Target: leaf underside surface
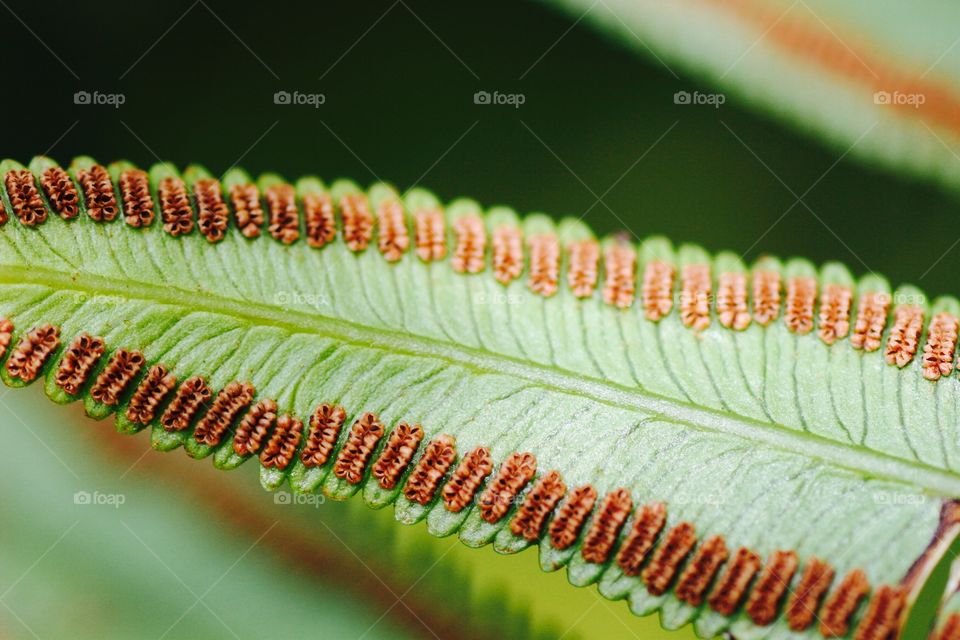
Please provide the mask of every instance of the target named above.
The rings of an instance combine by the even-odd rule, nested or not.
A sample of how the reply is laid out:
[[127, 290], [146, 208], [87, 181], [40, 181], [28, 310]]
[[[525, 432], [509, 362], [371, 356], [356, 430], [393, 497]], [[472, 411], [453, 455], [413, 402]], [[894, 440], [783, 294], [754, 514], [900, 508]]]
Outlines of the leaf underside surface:
[[[41, 225], [22, 225], [8, 185], [1, 193], [9, 221], [0, 228], [0, 314], [14, 325], [5, 361], [34, 326], [58, 326], [61, 340], [40, 371], [48, 395], [57, 402], [81, 401], [92, 418], [115, 416], [119, 432], [140, 431], [125, 413], [139, 378], [126, 387], [117, 407], [95, 402], [88, 388], [118, 348], [141, 351], [148, 365], [162, 363], [180, 382], [199, 375], [215, 393], [233, 381], [245, 381], [303, 424], [305, 445], [309, 419], [320, 402], [344, 407], [347, 418], [328, 463], [308, 468], [296, 455], [286, 469], [259, 467], [265, 488], [324, 493], [342, 500], [358, 493], [373, 508], [393, 505], [399, 522], [424, 522], [438, 536], [457, 534], [465, 544], [513, 552], [538, 543], [544, 570], [566, 568], [572, 584], [595, 584], [608, 599], [625, 599], [638, 616], [658, 612], [666, 628], [692, 623], [701, 637], [820, 638], [818, 608], [850, 571], [863, 571], [872, 589], [851, 614], [848, 635], [853, 638], [880, 586], [901, 587], [911, 600], [954, 536], [953, 498], [960, 494], [960, 395], [955, 372], [932, 382], [923, 375], [923, 352], [901, 368], [887, 363], [883, 351], [865, 352], [843, 338], [828, 346], [817, 331], [796, 332], [780, 319], [735, 330], [721, 324], [714, 304], [706, 310], [706, 328], [690, 328], [683, 317], [683, 278], [671, 283], [672, 310], [655, 322], [643, 315], [641, 283], [649, 263], [709, 267], [714, 288], [719, 273], [752, 274], [733, 254], [711, 255], [692, 245], [675, 248], [659, 237], [634, 245], [636, 297], [623, 309], [604, 300], [602, 267], [594, 291], [580, 298], [568, 286], [569, 244], [594, 239], [585, 224], [538, 215], [522, 218], [502, 207], [485, 213], [474, 201], [458, 200], [445, 207], [447, 256], [426, 263], [410, 248], [390, 262], [378, 248], [379, 224], [373, 229], [369, 248], [355, 252], [343, 241], [341, 206], [337, 203], [337, 237], [319, 249], [300, 239], [288, 245], [269, 237], [245, 238], [231, 217], [223, 239], [212, 243], [198, 229], [175, 238], [164, 229], [160, 205], [154, 223], [138, 229], [124, 223], [124, 199], [116, 177], [127, 165], [110, 166], [120, 214], [112, 223], [91, 220], [78, 175], [93, 161], [79, 158], [69, 174], [80, 194], [79, 216], [62, 221], [53, 210]], [[672, 591], [653, 596], [644, 577], [626, 575], [616, 559], [633, 526], [631, 516], [614, 528], [606, 562], [586, 561], [582, 542], [597, 526], [605, 495], [626, 488], [635, 507], [660, 502], [667, 506], [658, 544], [681, 523], [692, 524], [699, 543], [674, 563], [679, 577], [707, 538], [721, 535], [731, 558], [706, 580], [715, 586], [740, 546], [750, 549], [763, 561], [755, 581], [762, 581], [767, 561], [778, 551], [793, 551], [799, 561], [772, 605], [777, 613], [769, 624], [758, 624], [747, 611], [748, 589], [732, 615], [722, 615], [706, 602], [694, 607]], [[569, 489], [590, 484], [597, 491], [597, 506], [578, 531], [576, 544], [560, 551], [545, 533], [539, 543], [514, 534], [509, 525], [537, 480], [523, 483], [505, 515], [494, 523], [484, 519], [476, 501], [511, 453], [533, 453], [538, 479], [556, 469]], [[501, 225], [518, 228], [523, 238], [557, 237], [559, 284], [545, 296], [531, 289], [529, 256], [521, 258], [522, 274], [505, 285], [494, 278], [490, 246], [485, 247], [482, 272], [462, 274], [450, 266], [458, 247], [455, 220], [480, 215], [489, 239]], [[494, 465], [464, 510], [451, 512], [437, 493], [427, 506], [408, 500], [401, 489], [427, 444], [443, 433], [455, 437], [458, 463], [475, 447], [488, 448]], [[387, 428], [370, 459], [382, 454], [391, 430], [401, 422], [423, 425], [423, 442], [394, 488], [384, 489], [366, 466], [362, 480], [354, 484], [331, 471], [355, 421], [369, 411]], [[767, 259], [755, 269], [845, 287], [854, 293], [852, 311], [863, 294], [883, 291], [897, 301], [906, 297], [926, 314], [957, 313], [956, 300], [925, 301], [912, 289], [893, 290], [876, 275], [856, 281], [843, 266]], [[415, 236], [411, 212], [442, 205], [423, 189], [401, 195], [382, 183], [365, 192], [352, 182], [301, 180], [296, 194], [329, 194], [339, 204], [347, 194], [364, 194], [374, 212], [386, 202], [402, 202], [408, 236]], [[818, 614], [805, 630], [792, 630], [785, 612], [811, 558], [826, 562], [836, 571], [829, 590], [811, 604]], [[105, 349], [79, 395], [69, 395], [55, 380], [65, 349], [83, 333], [103, 338]], [[184, 448], [194, 458], [210, 457], [221, 468], [235, 468], [248, 458], [237, 454], [229, 433], [217, 447], [197, 443], [192, 428], [171, 432], [155, 420], [148, 427], [156, 449]], [[179, 175], [165, 165], [150, 171], [155, 204], [157, 179]], [[190, 189], [207, 172], [193, 166], [182, 174]], [[250, 180], [235, 170], [221, 182], [228, 203], [228, 186]], [[38, 158], [31, 165], [38, 182], [53, 161]], [[281, 180], [267, 175], [258, 181], [261, 194]], [[3, 367], [0, 376], [12, 387], [25, 384]], [[597, 241], [606, 251], [622, 240]], [[905, 613], [891, 616], [897, 628]]]

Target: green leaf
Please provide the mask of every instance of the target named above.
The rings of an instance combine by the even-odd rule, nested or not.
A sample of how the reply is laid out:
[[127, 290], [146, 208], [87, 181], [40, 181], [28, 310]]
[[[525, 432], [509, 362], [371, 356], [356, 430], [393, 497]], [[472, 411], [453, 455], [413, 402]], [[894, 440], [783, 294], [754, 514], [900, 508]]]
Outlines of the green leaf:
[[[118, 431], [132, 434], [143, 426], [131, 421], [127, 409], [148, 368], [160, 363], [181, 383], [199, 375], [214, 396], [233, 381], [252, 383], [257, 401], [275, 400], [277, 414], [301, 420], [305, 434], [295, 445], [302, 452], [319, 404], [342, 405], [347, 416], [326, 463], [308, 467], [297, 454], [259, 458], [262, 485], [343, 499], [358, 494], [373, 508], [393, 504], [398, 521], [423, 522], [434, 536], [457, 534], [464, 543], [511, 553], [537, 543], [544, 570], [563, 568], [576, 586], [596, 584], [607, 599], [625, 599], [638, 616], [658, 611], [667, 629], [690, 624], [705, 639], [727, 631], [739, 638], [817, 638], [822, 598], [792, 603], [816, 557], [835, 571], [826, 598], [832, 598], [844, 576], [859, 569], [868, 579], [870, 596], [850, 613], [850, 632], [859, 627], [899, 628], [898, 606], [879, 606], [891, 594], [911, 602], [955, 535], [953, 499], [960, 494], [955, 357], [957, 301], [943, 298], [928, 304], [920, 291], [902, 286], [876, 317], [882, 336], [865, 350], [851, 344], [850, 333], [865, 337], [871, 322], [856, 318], [890, 288], [875, 274], [857, 280], [841, 265], [763, 259], [749, 271], [734, 254], [709, 255], [698, 247], [651, 238], [634, 247], [619, 237], [595, 243], [585, 224], [535, 215], [521, 219], [501, 208], [486, 215], [474, 201], [458, 200], [445, 207], [446, 228], [430, 246], [423, 211], [441, 206], [423, 189], [401, 195], [379, 183], [364, 194], [353, 182], [300, 181], [294, 205], [280, 189], [261, 201], [269, 219], [258, 238], [244, 237], [237, 228], [233, 202], [226, 237], [208, 240], [198, 229], [175, 237], [166, 230], [157, 181], [177, 174], [167, 165], [150, 170], [157, 215], [153, 225], [135, 229], [123, 221], [96, 222], [85, 213], [67, 222], [52, 214], [36, 227], [17, 222], [33, 192], [6, 174], [3, 202], [11, 220], [0, 229], [0, 314], [14, 324], [0, 377], [10, 386], [24, 386], [24, 370], [42, 361], [46, 393], [57, 402], [80, 400], [93, 418], [115, 414]], [[569, 491], [589, 484], [598, 494], [587, 521], [567, 521], [574, 544], [566, 549], [544, 526], [535, 542], [514, 533], [513, 520], [554, 469]], [[182, 425], [161, 419], [186, 387], [167, 394], [149, 424], [152, 444], [233, 468], [251, 458], [230, 437], [251, 413], [237, 412], [219, 444], [200, 444], [192, 431], [212, 406], [206, 398]], [[455, 438], [457, 458], [426, 505], [409, 500], [403, 488], [431, 442], [443, 434]], [[142, 351], [147, 363], [123, 389], [117, 407], [98, 402], [90, 391], [118, 349]], [[394, 486], [384, 486], [372, 471], [401, 422], [422, 425], [424, 435]], [[105, 352], [84, 376], [81, 393], [71, 396], [56, 381], [77, 359], [65, 355], [80, 334], [103, 338]], [[726, 609], [714, 599], [743, 546], [764, 565]], [[329, 194], [335, 206], [337, 237], [320, 248], [308, 245], [318, 209], [306, 194]], [[30, 348], [31, 330], [47, 324], [59, 328], [60, 345], [44, 358]], [[637, 576], [619, 551], [635, 547], [634, 521], [645, 522], [653, 549], [636, 559]], [[460, 466], [477, 446], [490, 450], [490, 474]], [[524, 451], [536, 459], [536, 479], [502, 463]], [[909, 313], [924, 315], [917, 335], [895, 340]], [[386, 435], [359, 443], [350, 433], [375, 421]], [[790, 630], [795, 606], [817, 610], [800, 631]], [[714, 536], [721, 536], [729, 555], [699, 553]], [[426, 262], [415, 249], [446, 247], [445, 257]], [[642, 517], [665, 505], [663, 528]], [[367, 198], [376, 223], [368, 234], [362, 218]], [[262, 192], [283, 182], [273, 174], [258, 181]], [[768, 283], [783, 283], [754, 296], [754, 277]], [[524, 265], [519, 277], [506, 277], [510, 260]], [[764, 301], [778, 316], [761, 327]], [[901, 367], [888, 365], [885, 353], [904, 356]], [[465, 508], [451, 511], [450, 495], [462, 497]], [[203, 169], [187, 171], [188, 192]], [[473, 471], [473, 483], [453, 478], [462, 470]], [[737, 321], [743, 312], [754, 318], [748, 327]], [[361, 477], [343, 472], [352, 460]], [[119, 203], [131, 195], [116, 187]]]

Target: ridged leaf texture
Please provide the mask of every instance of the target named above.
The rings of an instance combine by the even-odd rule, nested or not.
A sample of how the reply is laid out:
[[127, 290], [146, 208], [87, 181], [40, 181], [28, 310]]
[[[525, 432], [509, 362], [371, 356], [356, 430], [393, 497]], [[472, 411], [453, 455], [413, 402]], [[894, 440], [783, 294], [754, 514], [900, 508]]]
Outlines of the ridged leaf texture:
[[706, 639], [726, 632], [740, 638], [886, 637], [900, 628], [911, 603], [956, 533], [955, 497], [960, 494], [956, 345], [959, 304], [950, 297], [929, 302], [912, 286], [895, 289], [875, 274], [856, 280], [843, 265], [765, 258], [748, 268], [734, 253], [711, 254], [654, 237], [635, 244], [619, 237], [598, 240], [580, 220], [518, 214], [463, 199], [444, 205], [428, 192], [307, 178], [290, 185], [274, 174], [254, 180], [238, 169], [217, 180], [202, 168], [158, 165], [143, 175], [126, 162], [102, 167], [89, 158], [77, 158], [63, 174], [50, 159], [36, 158], [26, 170], [13, 161], [2, 162], [4, 219], [0, 234], [0, 326], [4, 383], [17, 387], [41, 378], [51, 400], [81, 403], [92, 418], [114, 417], [120, 433], [148, 430], [155, 449], [185, 451], [227, 470], [252, 459], [264, 486], [345, 498], [358, 494], [373, 508], [393, 505], [398, 520], [510, 553], [537, 543], [544, 570], [565, 568], [573, 585], [597, 584], [605, 598], [624, 599], [638, 616], [657, 612], [668, 629], [690, 623]]

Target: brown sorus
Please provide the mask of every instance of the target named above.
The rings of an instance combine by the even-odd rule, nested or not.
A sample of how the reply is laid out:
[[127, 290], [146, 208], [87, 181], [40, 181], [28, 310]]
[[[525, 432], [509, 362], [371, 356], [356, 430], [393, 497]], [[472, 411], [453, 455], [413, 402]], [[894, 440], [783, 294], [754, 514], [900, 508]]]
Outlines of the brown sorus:
[[721, 566], [727, 559], [729, 555], [723, 535], [713, 535], [705, 540], [695, 554], [689, 565], [685, 567], [678, 580], [676, 594], [679, 599], [693, 606], [701, 606], [706, 591]]
[[850, 619], [858, 607], [862, 599], [866, 596], [870, 589], [870, 585], [865, 574], [862, 570], [856, 569], [847, 574], [826, 600], [820, 612], [820, 632], [825, 637], [842, 637], [848, 634]]
[[326, 193], [309, 192], [303, 195], [302, 202], [304, 214], [306, 238], [309, 246], [315, 248], [321, 248], [334, 240], [336, 236], [336, 225], [333, 202], [331, 196]]
[[770, 271], [758, 271], [753, 274], [753, 319], [762, 326], [767, 326], [779, 317], [781, 302], [781, 277], [778, 272]]
[[87, 381], [93, 369], [104, 353], [104, 340], [100, 337], [83, 333], [75, 337], [64, 353], [55, 375], [55, 383], [67, 393], [75, 396]]
[[514, 535], [521, 536], [529, 541], [539, 540], [545, 521], [566, 493], [566, 486], [559, 471], [552, 470], [539, 480], [525, 498], [511, 522], [511, 530]]
[[339, 202], [342, 221], [342, 231], [344, 242], [351, 251], [358, 252], [366, 250], [373, 238], [374, 218], [370, 210], [369, 203], [366, 196], [361, 193], [352, 193], [342, 197]]
[[907, 593], [907, 587], [883, 585], [878, 588], [872, 598], [855, 631], [854, 640], [887, 640], [898, 635], [901, 616], [906, 603]]
[[661, 502], [654, 502], [640, 506], [634, 514], [633, 523], [621, 547], [617, 557], [617, 564], [626, 576], [636, 576], [640, 574], [642, 566], [665, 524], [667, 512], [665, 504]]
[[237, 428], [234, 436], [233, 447], [235, 453], [242, 456], [252, 455], [257, 453], [267, 435], [273, 427], [277, 419], [277, 403], [271, 399], [265, 399], [259, 401], [245, 414]]
[[245, 184], [233, 184], [229, 190], [230, 201], [233, 206], [234, 218], [240, 233], [247, 238], [255, 238], [260, 236], [265, 219], [258, 187], [250, 182]]
[[537, 466], [536, 459], [532, 453], [513, 453], [504, 461], [499, 470], [489, 483], [479, 500], [479, 506], [481, 518], [490, 523], [495, 523], [502, 519], [509, 510], [519, 492], [535, 475]]
[[815, 557], [811, 557], [807, 562], [799, 583], [791, 593], [788, 602], [786, 613], [789, 626], [793, 631], [802, 631], [806, 629], [813, 623], [822, 598], [829, 588], [835, 573], [832, 567], [827, 563]]
[[295, 190], [292, 185], [284, 183], [272, 185], [266, 188], [264, 193], [269, 215], [269, 222], [268, 231], [273, 238], [284, 244], [291, 244], [299, 238], [299, 212], [297, 207]]
[[529, 238], [528, 243], [530, 260], [528, 285], [531, 291], [545, 297], [549, 297], [555, 294], [558, 288], [560, 265], [560, 244], [555, 234], [541, 234]]
[[868, 352], [876, 351], [881, 346], [883, 333], [887, 323], [890, 304], [890, 296], [882, 292], [871, 292], [863, 295], [860, 300], [856, 319], [854, 325], [853, 332], [850, 338], [851, 345], [856, 349], [862, 349]]
[[179, 388], [161, 418], [160, 422], [167, 431], [181, 431], [187, 429], [212, 396], [212, 392], [203, 377], [195, 376], [186, 380]]
[[181, 179], [173, 177], [167, 177], [160, 180], [157, 186], [163, 227], [166, 232], [175, 237], [191, 233], [194, 227], [193, 215], [185, 183]]
[[439, 484], [452, 465], [456, 457], [455, 439], [451, 435], [441, 434], [427, 445], [423, 454], [411, 473], [403, 490], [406, 499], [426, 506], [433, 498]]
[[301, 421], [292, 416], [285, 414], [277, 418], [275, 429], [260, 454], [260, 461], [263, 467], [285, 470], [294, 457], [302, 436], [303, 425]]
[[675, 577], [681, 563], [693, 549], [697, 541], [694, 525], [688, 522], [680, 522], [665, 533], [661, 542], [654, 552], [649, 563], [642, 572], [641, 576], [649, 592], [656, 597], [665, 593]]
[[136, 228], [149, 226], [155, 218], [155, 205], [151, 193], [148, 174], [144, 171], [137, 169], [126, 169], [119, 175], [119, 183], [125, 223]]
[[571, 243], [568, 249], [569, 258], [568, 263], [567, 278], [568, 284], [574, 296], [578, 298], [587, 298], [592, 296], [598, 281], [598, 268], [600, 253], [599, 244], [594, 240], [583, 240]]
[[47, 210], [37, 188], [33, 173], [29, 169], [9, 170], [5, 175], [4, 181], [14, 214], [23, 225], [32, 227], [44, 222], [47, 217]]
[[161, 364], [156, 364], [150, 368], [134, 393], [127, 408], [126, 415], [131, 422], [144, 425], [149, 424], [155, 418], [157, 409], [166, 397], [176, 386], [177, 378], [172, 374]]
[[82, 188], [87, 212], [91, 219], [100, 222], [106, 222], [113, 221], [117, 216], [119, 209], [109, 172], [102, 165], [94, 164], [89, 167], [77, 170], [77, 176]]
[[673, 304], [673, 290], [675, 271], [673, 265], [662, 261], [655, 260], [648, 263], [644, 269], [642, 288], [642, 300], [645, 317], [652, 321], [658, 321], [664, 317], [671, 311]]
[[524, 262], [522, 233], [518, 227], [508, 224], [503, 224], [494, 229], [491, 246], [493, 274], [496, 280], [502, 284], [507, 285], [520, 276], [523, 270]]
[[939, 630], [934, 636], [934, 640], [960, 640], [960, 613], [953, 613], [947, 618], [945, 623], [941, 626]]
[[753, 578], [761, 566], [761, 559], [756, 553], [744, 547], [740, 547], [735, 554], [709, 595], [707, 601], [712, 609], [725, 616], [732, 616], [739, 606]]
[[388, 490], [393, 489], [411, 461], [424, 436], [423, 428], [418, 424], [411, 425], [405, 422], [400, 422], [391, 433], [384, 449], [372, 468], [372, 474], [382, 488]]
[[930, 380], [937, 380], [942, 376], [948, 376], [953, 372], [956, 352], [958, 329], [958, 320], [956, 316], [946, 312], [941, 312], [934, 315], [928, 328], [927, 340], [923, 350], [922, 367], [924, 377]]
[[918, 306], [906, 304], [895, 308], [893, 316], [893, 325], [889, 334], [885, 353], [885, 357], [888, 364], [895, 365], [902, 368], [912, 361], [917, 352], [920, 335], [923, 329], [924, 315], [923, 310]]
[[849, 287], [836, 284], [828, 284], [823, 289], [820, 300], [819, 323], [819, 336], [825, 344], [831, 345], [848, 334], [850, 327], [850, 321], [853, 293]]
[[442, 496], [445, 508], [452, 512], [459, 512], [469, 505], [473, 499], [481, 483], [493, 471], [493, 463], [489, 449], [482, 447], [477, 447], [465, 455], [442, 490]]
[[345, 408], [338, 406], [324, 403], [319, 405], [309, 419], [309, 431], [307, 441], [301, 453], [301, 460], [306, 468], [324, 465], [329, 459], [346, 418]]
[[346, 441], [339, 453], [333, 467], [334, 475], [352, 484], [357, 484], [363, 479], [364, 471], [370, 459], [377, 444], [384, 433], [384, 427], [375, 414], [369, 412], [362, 415], [352, 426]]
[[0, 359], [4, 356], [11, 342], [14, 329], [14, 326], [12, 322], [6, 318], [0, 318]]
[[595, 505], [597, 494], [596, 489], [589, 484], [576, 488], [571, 491], [567, 499], [560, 507], [555, 517], [551, 522], [548, 530], [553, 548], [560, 550], [570, 547], [578, 538], [586, 519]]
[[681, 274], [680, 315], [681, 322], [686, 326], [698, 331], [706, 330], [710, 323], [710, 309], [712, 288], [710, 266], [703, 264], [688, 264], [683, 267]]
[[622, 528], [633, 507], [633, 502], [629, 491], [624, 488], [618, 488], [605, 496], [601, 503], [589, 529], [585, 536], [581, 550], [583, 559], [589, 562], [601, 564], [606, 562], [616, 542]]
[[110, 406], [119, 405], [120, 395], [140, 372], [145, 364], [145, 357], [138, 351], [129, 351], [125, 349], [120, 349], [115, 352], [97, 378], [90, 392], [92, 398], [97, 402]]
[[79, 212], [79, 194], [75, 184], [68, 173], [60, 167], [49, 167], [42, 172], [40, 179], [41, 186], [53, 210], [64, 219], [68, 220], [76, 218]]
[[446, 255], [447, 251], [445, 222], [443, 212], [438, 209], [418, 209], [414, 214], [414, 222], [416, 253], [422, 261], [429, 262], [443, 259]]
[[756, 625], [765, 626], [770, 624], [776, 619], [779, 605], [789, 587], [798, 566], [797, 554], [793, 551], [785, 551], [779, 550], [772, 553], [756, 582], [749, 596], [746, 607], [746, 611]]
[[45, 324], [32, 329], [22, 336], [17, 346], [11, 354], [6, 364], [6, 370], [11, 377], [18, 378], [24, 382], [34, 381], [48, 358], [60, 345], [59, 328], [49, 324]]
[[221, 183], [215, 179], [200, 179], [195, 182], [194, 187], [197, 205], [198, 228], [207, 240], [212, 243], [220, 242], [225, 236], [228, 224], [229, 216], [228, 208], [223, 198]]
[[734, 272], [720, 273], [718, 281], [716, 306], [718, 319], [722, 326], [739, 331], [747, 328], [751, 321], [747, 297], [747, 278], [745, 274]]
[[254, 386], [248, 382], [233, 381], [226, 385], [214, 398], [209, 410], [200, 420], [194, 431], [194, 437], [197, 442], [209, 446], [215, 446], [219, 444], [223, 436], [238, 417], [252, 403], [255, 392]]
[[461, 217], [454, 221], [453, 228], [455, 239], [454, 251], [451, 260], [451, 266], [456, 272], [472, 274], [482, 272], [485, 266], [486, 232], [482, 218], [477, 215], [470, 214]]
[[387, 199], [380, 203], [377, 209], [378, 243], [378, 249], [388, 262], [395, 262], [400, 260], [409, 247], [410, 241], [403, 206], [397, 199]]
[[602, 296], [605, 303], [621, 309], [629, 308], [633, 303], [636, 287], [636, 251], [626, 243], [616, 242], [607, 247], [604, 253], [604, 282], [602, 290]]
[[817, 290], [817, 281], [812, 277], [793, 277], [788, 280], [785, 305], [784, 320], [789, 331], [799, 334], [808, 334], [813, 328], [814, 308]]

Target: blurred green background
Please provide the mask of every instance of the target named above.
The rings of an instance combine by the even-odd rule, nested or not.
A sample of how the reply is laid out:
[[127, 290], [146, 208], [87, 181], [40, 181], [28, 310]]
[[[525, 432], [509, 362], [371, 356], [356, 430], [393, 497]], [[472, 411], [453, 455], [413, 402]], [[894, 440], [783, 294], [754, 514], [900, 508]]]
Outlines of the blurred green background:
[[[218, 173], [238, 163], [250, 171], [389, 181], [404, 189], [418, 182], [447, 199], [468, 194], [486, 205], [507, 204], [526, 211], [581, 215], [600, 232], [663, 233], [677, 242], [694, 241], [711, 250], [732, 249], [751, 259], [763, 253], [843, 260], [858, 274], [874, 269], [897, 282], [912, 281], [933, 294], [957, 292], [951, 277], [960, 263], [953, 229], [955, 198], [925, 184], [872, 170], [729, 99], [720, 108], [675, 106], [673, 93], [702, 87], [699, 78], [678, 76], [652, 58], [641, 58], [569, 16], [538, 3], [281, 3], [254, 5], [200, 1], [3, 5], [6, 72], [4, 155], [23, 161], [43, 152], [63, 162], [83, 153], [104, 161], [199, 163]], [[234, 638], [287, 637], [388, 638], [475, 637], [690, 638], [690, 632], [661, 633], [655, 619], [635, 619], [625, 607], [566, 585], [563, 576], [540, 574], [534, 551], [505, 559], [390, 523], [390, 513], [366, 513], [356, 505], [280, 505], [258, 488], [252, 471], [218, 475], [208, 466], [148, 452], [146, 435], [117, 443], [111, 427], [54, 409], [35, 391], [2, 395], [3, 443], [9, 462], [0, 468], [4, 530], [0, 553], [0, 636], [15, 638]], [[321, 106], [274, 104], [277, 91], [324, 94]], [[77, 91], [124, 94], [122, 106], [75, 104]], [[474, 104], [477, 91], [523, 94], [522, 106]], [[124, 496], [124, 505], [76, 505], [75, 491]]]

